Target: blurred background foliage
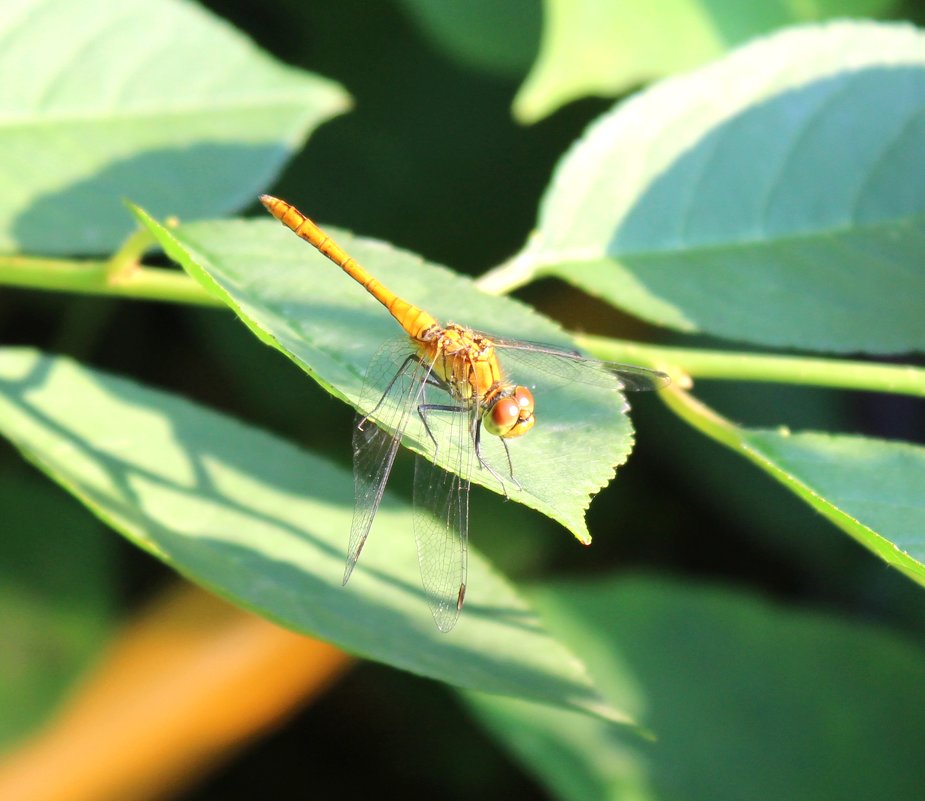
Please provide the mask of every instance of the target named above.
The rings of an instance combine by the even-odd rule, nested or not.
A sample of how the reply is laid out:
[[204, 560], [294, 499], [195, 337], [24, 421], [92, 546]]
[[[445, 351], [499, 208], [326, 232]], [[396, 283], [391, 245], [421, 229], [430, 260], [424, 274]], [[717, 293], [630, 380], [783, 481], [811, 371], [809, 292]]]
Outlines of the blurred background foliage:
[[[270, 190], [299, 204], [320, 221], [383, 239], [474, 276], [517, 251], [534, 224], [538, 199], [559, 156], [613, 99], [583, 98], [526, 127], [512, 120], [511, 105], [540, 46], [540, 0], [446, 4], [417, 0], [286, 0], [259, 5], [241, 0], [209, 0], [206, 5], [282, 61], [340, 81], [354, 99], [355, 109], [322, 126]], [[664, 413], [654, 398], [633, 399], [639, 446], [617, 480], [594, 501], [589, 518], [595, 546], [586, 551], [553, 522], [484, 491], [473, 494], [473, 543], [515, 580], [583, 579], [644, 572], [695, 585], [710, 581], [784, 604], [791, 614], [825, 612], [921, 642], [925, 629], [925, 602], [919, 588], [878, 561], [765, 476]], [[549, 792], [488, 734], [508, 712], [486, 705], [478, 715], [495, 724], [484, 730], [452, 690], [373, 664], [363, 664], [277, 730], [177, 797], [189, 799], [393, 795], [409, 798], [547, 798]], [[108, 531], [1, 445], [0, 486], [7, 534], [0, 538], [0, 746], [9, 746], [44, 720], [67, 688], [93, 660], [118, 619], [128, 619], [153, 594], [173, 580], [167, 569]], [[35, 345], [182, 395], [262, 426], [348, 465], [351, 411], [311, 382], [286, 359], [262, 346], [232, 316], [206, 309], [10, 290], [0, 294], [0, 329], [4, 343]], [[702, 397], [732, 419], [752, 425], [818, 428], [925, 442], [925, 419], [913, 399], [769, 386], [705, 385]], [[672, 344], [682, 340], [622, 315], [560, 283], [543, 281], [518, 294], [569, 328]], [[921, 5], [911, 1], [888, 9], [892, 16], [922, 21]], [[690, 737], [702, 726], [727, 725], [702, 709]], [[668, 673], [658, 677], [664, 691], [684, 695]], [[729, 760], [731, 751], [703, 756]]]

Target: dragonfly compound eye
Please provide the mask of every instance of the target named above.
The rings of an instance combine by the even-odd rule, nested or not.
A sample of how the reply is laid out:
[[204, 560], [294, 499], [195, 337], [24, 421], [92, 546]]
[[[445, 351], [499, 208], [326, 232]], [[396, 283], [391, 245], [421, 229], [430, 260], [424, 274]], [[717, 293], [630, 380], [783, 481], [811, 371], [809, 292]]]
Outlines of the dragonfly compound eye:
[[520, 415], [520, 406], [517, 400], [511, 396], [507, 396], [497, 399], [483, 419], [483, 423], [489, 434], [505, 437], [518, 422]]
[[486, 429], [489, 433], [506, 438], [517, 437], [527, 432], [533, 427], [535, 420], [533, 412], [534, 408], [534, 399], [529, 390], [524, 387], [516, 387], [512, 393], [498, 399], [483, 420]]
[[521, 411], [520, 413], [522, 420], [532, 416], [535, 408], [535, 402], [534, 397], [529, 389], [523, 386], [517, 386], [512, 396], [517, 402]]
[[530, 390], [522, 386], [517, 386], [515, 389], [511, 399], [517, 403], [518, 409], [518, 418], [505, 435], [506, 439], [521, 436], [530, 430], [534, 426], [535, 420], [534, 413], [535, 403], [534, 398]]

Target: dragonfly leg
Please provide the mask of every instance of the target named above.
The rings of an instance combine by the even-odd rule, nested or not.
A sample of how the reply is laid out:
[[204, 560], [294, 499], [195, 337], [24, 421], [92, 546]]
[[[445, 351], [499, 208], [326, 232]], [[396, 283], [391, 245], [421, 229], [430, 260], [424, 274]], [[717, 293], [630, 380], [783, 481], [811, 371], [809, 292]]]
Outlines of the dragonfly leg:
[[[395, 383], [405, 372], [412, 363], [423, 363], [417, 354], [412, 353], [405, 358], [401, 365], [392, 378], [376, 404], [368, 413], [364, 415], [357, 425], [360, 430], [363, 430], [365, 424], [374, 416], [390, 393]], [[429, 382], [431, 375], [429, 371], [425, 380]]]
[[501, 437], [500, 439], [505, 451], [506, 456], [509, 469], [509, 475], [511, 480], [516, 486], [518, 490], [523, 490], [523, 486], [514, 475], [512, 459], [507, 441], [505, 438]]
[[[473, 440], [476, 457], [480, 467], [487, 470], [501, 485], [505, 500], [509, 500], [509, 496], [505, 482], [501, 475], [488, 462], [484, 460], [481, 454], [481, 420], [476, 418], [474, 425]], [[518, 489], [522, 489], [521, 485], [513, 478], [512, 466], [508, 452], [508, 461], [511, 468], [511, 477]], [[507, 453], [507, 446], [502, 437], [502, 442]]]
[[433, 461], [437, 462], [438, 447], [438, 443], [432, 432], [428, 423], [426, 415], [431, 412], [438, 411], [457, 413], [461, 413], [470, 411], [466, 407], [441, 404], [420, 404], [417, 408], [420, 417], [426, 432], [433, 444], [434, 448]]

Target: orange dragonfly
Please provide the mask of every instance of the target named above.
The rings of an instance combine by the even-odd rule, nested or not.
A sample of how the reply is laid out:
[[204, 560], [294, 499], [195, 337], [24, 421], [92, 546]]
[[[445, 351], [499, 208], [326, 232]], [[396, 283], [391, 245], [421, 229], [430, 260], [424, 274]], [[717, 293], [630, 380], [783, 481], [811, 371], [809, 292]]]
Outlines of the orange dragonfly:
[[[528, 433], [536, 422], [534, 397], [529, 388], [508, 381], [499, 358], [514, 359], [526, 367], [615, 391], [657, 389], [669, 383], [668, 375], [647, 368], [589, 359], [576, 352], [533, 342], [498, 338], [455, 324], [441, 325], [433, 316], [390, 291], [293, 205], [265, 194], [259, 200], [276, 219], [318, 250], [361, 285], [387, 309], [409, 337], [398, 354], [386, 347], [377, 354], [368, 370], [353, 436], [355, 505], [343, 583], [347, 584], [370, 532], [403, 435], [416, 413], [433, 448], [433, 459], [415, 458], [413, 490], [413, 524], [423, 586], [438, 628], [445, 633], [454, 627], [465, 599], [470, 479], [474, 469], [484, 469], [495, 478], [507, 496], [506, 480], [519, 488], [507, 442]], [[482, 431], [499, 438], [506, 456], [506, 477], [482, 456]], [[445, 449], [453, 456], [451, 471], [438, 467], [437, 456]], [[440, 430], [440, 442], [435, 434], [434, 416], [450, 420]]]

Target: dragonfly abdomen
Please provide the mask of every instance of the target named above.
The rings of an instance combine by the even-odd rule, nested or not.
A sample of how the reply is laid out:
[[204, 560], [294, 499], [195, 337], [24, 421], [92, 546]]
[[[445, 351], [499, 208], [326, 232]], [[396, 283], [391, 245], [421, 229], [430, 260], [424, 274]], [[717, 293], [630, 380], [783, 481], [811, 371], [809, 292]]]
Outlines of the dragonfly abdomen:
[[422, 339], [425, 332], [438, 324], [435, 318], [420, 308], [400, 298], [374, 277], [325, 233], [309, 218], [289, 203], [269, 195], [260, 195], [260, 201], [273, 216], [298, 236], [309, 243], [361, 285], [383, 305], [411, 337], [417, 340]]

